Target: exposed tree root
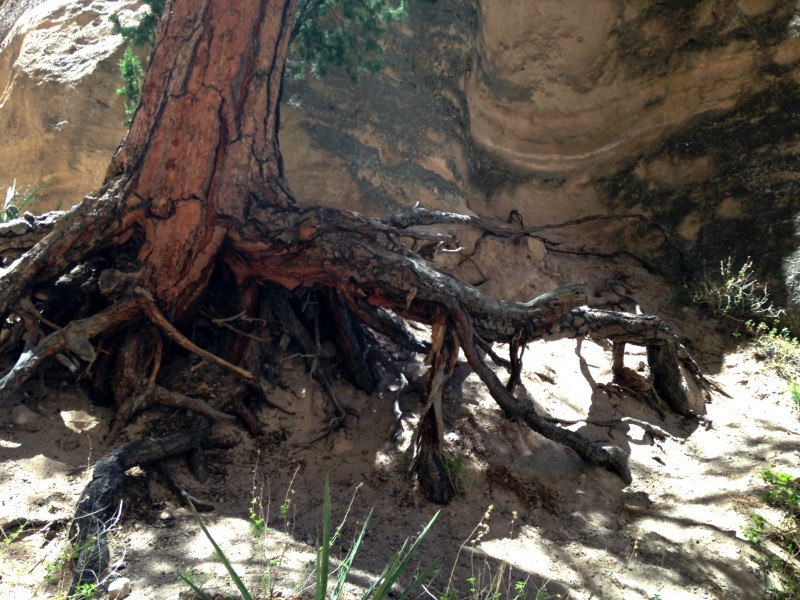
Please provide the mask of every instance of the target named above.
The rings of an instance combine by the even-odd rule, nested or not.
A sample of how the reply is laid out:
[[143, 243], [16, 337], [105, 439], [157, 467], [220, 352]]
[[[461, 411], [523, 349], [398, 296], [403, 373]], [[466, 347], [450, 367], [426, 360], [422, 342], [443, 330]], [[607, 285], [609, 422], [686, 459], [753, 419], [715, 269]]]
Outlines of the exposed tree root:
[[225, 360], [201, 348], [178, 331], [160, 311], [156, 305], [152, 295], [149, 291], [138, 286], [135, 291], [144, 298], [144, 307], [147, 315], [153, 323], [161, 329], [168, 337], [181, 346], [200, 357], [218, 365], [234, 373], [240, 377], [260, 391], [261, 389], [259, 381], [252, 373]]
[[7, 315], [22, 297], [27, 296], [32, 287], [38, 283], [58, 276], [69, 271], [70, 266], [80, 263], [88, 254], [109, 243], [120, 220], [120, 201], [122, 180], [109, 182], [97, 196], [89, 196], [81, 203], [60, 217], [49, 234], [9, 266], [1, 271], [4, 285], [0, 289], [0, 315]]
[[[185, 489], [175, 478], [171, 471], [165, 463], [165, 461], [160, 461], [155, 464], [155, 468], [164, 481], [166, 485], [180, 500], [183, 505], [193, 504], [199, 512], [209, 512], [214, 510], [214, 505], [197, 498]], [[199, 451], [195, 449], [187, 453], [187, 457], [196, 455]]]
[[13, 536], [13, 540], [22, 539], [32, 534], [41, 533], [48, 539], [52, 539], [58, 531], [65, 529], [70, 524], [70, 519], [64, 517], [46, 520], [42, 519], [32, 519], [25, 517], [17, 517], [0, 524], [0, 533], [7, 539]]
[[444, 433], [443, 406], [448, 383], [458, 358], [459, 344], [455, 331], [445, 314], [439, 314], [432, 327], [432, 345], [425, 362], [430, 366], [426, 377], [425, 392], [427, 403], [423, 410], [413, 444], [414, 454], [412, 468], [417, 474], [421, 485], [428, 499], [439, 504], [448, 504], [455, 494], [455, 487], [452, 481], [443, 456], [443, 437]]
[[107, 524], [118, 505], [117, 499], [127, 470], [134, 466], [144, 466], [202, 448], [209, 436], [209, 426], [207, 419], [197, 419], [196, 426], [169, 435], [130, 442], [117, 448], [95, 463], [92, 479], [86, 487], [77, 505], [75, 516], [69, 531], [69, 537], [76, 552], [74, 577], [70, 594], [80, 585], [86, 583], [97, 583], [108, 567], [110, 554], [107, 539]]
[[105, 310], [91, 317], [73, 322], [41, 339], [34, 347], [23, 351], [13, 368], [0, 380], [0, 403], [7, 402], [23, 383], [29, 379], [42, 364], [46, 360], [61, 352], [70, 350], [83, 355], [81, 358], [89, 358], [88, 349], [92, 347], [87, 340], [125, 324], [137, 318], [142, 312], [141, 302], [133, 298], [113, 304]]
[[160, 406], [187, 409], [197, 414], [208, 417], [216, 421], [231, 422], [236, 420], [236, 416], [218, 410], [203, 400], [172, 391], [157, 385], [151, 389], [126, 401], [117, 409], [114, 419], [114, 424], [108, 435], [109, 439], [115, 439], [120, 432], [131, 420], [135, 415], [155, 406]]
[[681, 367], [686, 369], [707, 400], [712, 390], [724, 394], [721, 388], [706, 378], [695, 361], [670, 328], [659, 317], [652, 315], [638, 315], [598, 310], [585, 307], [579, 307], [571, 310], [551, 328], [549, 334], [555, 338], [584, 338], [607, 339], [614, 345], [612, 369], [616, 377], [622, 374], [622, 359], [625, 343], [647, 347], [648, 361], [653, 378], [653, 386], [658, 395], [677, 413], [686, 416], [693, 416], [697, 414], [698, 407], [691, 397], [691, 393], [686, 384]]
[[632, 477], [625, 457], [620, 449], [615, 447], [599, 447], [577, 433], [556, 426], [537, 413], [532, 404], [513, 395], [501, 382], [492, 370], [483, 362], [474, 345], [472, 325], [465, 311], [457, 311], [454, 316], [455, 323], [467, 361], [486, 386], [492, 396], [508, 418], [518, 420], [528, 425], [531, 429], [552, 440], [571, 448], [588, 464], [602, 467], [617, 475], [627, 484], [632, 483]]
[[36, 216], [27, 213], [20, 218], [4, 223], [0, 223], [0, 269], [4, 261], [8, 262], [19, 257], [50, 233], [63, 213], [58, 211]]
[[[520, 421], [534, 431], [575, 451], [587, 464], [602, 467], [630, 484], [631, 476], [624, 453], [617, 447], [602, 447], [537, 412], [532, 403], [513, 394], [521, 379], [521, 359], [527, 343], [549, 337], [600, 338], [612, 341], [614, 378], [624, 373], [622, 358], [627, 342], [647, 347], [654, 391], [676, 412], [692, 417], [700, 408], [684, 380], [684, 369], [704, 393], [721, 390], [708, 380], [674, 334], [658, 317], [586, 309], [585, 285], [564, 286], [523, 303], [495, 299], [435, 268], [406, 246], [402, 239], [438, 243], [453, 241], [449, 236], [416, 231], [414, 227], [443, 223], [464, 223], [503, 237], [534, 235], [545, 229], [489, 225], [475, 218], [417, 210], [380, 220], [327, 208], [300, 209], [256, 205], [248, 221], [229, 230], [229, 249], [219, 258], [243, 295], [235, 308], [242, 317], [279, 328], [299, 346], [312, 376], [320, 383], [331, 401], [333, 416], [325, 434], [342, 425], [350, 412], [337, 396], [322, 351], [323, 340], [336, 341], [339, 365], [354, 385], [369, 391], [377, 384], [373, 364], [390, 364], [373, 331], [405, 349], [427, 354], [428, 371], [424, 394], [425, 406], [415, 435], [413, 464], [423, 490], [432, 502], [447, 503], [455, 492], [444, 455], [442, 407], [460, 346], [470, 365], [508, 418]], [[196, 290], [187, 291], [186, 298], [135, 261], [125, 270], [105, 266], [96, 278], [100, 295], [113, 303], [93, 316], [74, 321], [42, 338], [37, 325], [30, 338], [39, 339], [0, 382], [0, 400], [9, 397], [45, 360], [65, 352], [91, 363], [94, 350], [89, 340], [100, 335], [111, 342], [116, 371], [101, 371], [98, 378], [114, 379], [118, 407], [115, 433], [137, 412], [158, 404], [189, 409], [202, 417], [202, 429], [125, 444], [97, 463], [94, 477], [79, 504], [75, 527], [76, 545], [81, 551], [75, 584], [88, 581], [106, 567], [109, 557], [102, 528], [127, 468], [187, 452], [200, 478], [204, 473], [201, 446], [208, 434], [208, 419], [229, 420], [238, 415], [255, 434], [262, 426], [239, 398], [230, 398], [223, 412], [191, 394], [171, 391], [156, 382], [162, 359], [162, 337], [234, 375], [265, 397], [265, 385], [255, 368], [262, 369], [262, 353], [252, 348], [268, 346], [274, 338], [248, 329], [228, 328], [227, 336], [236, 338], [228, 355], [247, 357], [248, 370], [198, 345], [173, 324], [196, 307]], [[59, 251], [75, 262], [86, 257], [93, 243], [97, 253], [130, 237], [103, 209], [102, 227], [93, 235], [77, 232], [74, 215], [6, 271], [11, 285], [0, 292], [0, 307], [6, 316], [37, 283], [45, 283], [73, 262], [60, 259], [49, 265], [44, 257]], [[432, 325], [433, 343], [419, 341], [405, 329], [401, 317]], [[483, 358], [487, 357], [510, 372], [505, 386]], [[29, 324], [49, 318], [35, 307], [22, 322]], [[147, 318], [156, 329], [131, 332], [129, 326]], [[501, 358], [492, 348], [493, 343], [509, 344], [509, 359]], [[202, 270], [188, 286], [206, 286], [210, 276]], [[303, 303], [289, 290], [304, 290]], [[169, 484], [181, 496], [188, 494], [180, 486]], [[31, 280], [21, 277], [25, 268], [31, 269]], [[579, 220], [559, 225], [565, 227], [589, 221]], [[242, 339], [250, 350], [241, 352]]]
[[630, 417], [624, 417], [617, 419], [560, 419], [548, 417], [548, 421], [562, 425], [574, 425], [580, 423], [613, 429], [619, 426], [625, 426], [634, 425], [642, 429], [654, 439], [665, 440], [669, 439], [673, 440], [678, 439], [660, 427], [644, 421]]

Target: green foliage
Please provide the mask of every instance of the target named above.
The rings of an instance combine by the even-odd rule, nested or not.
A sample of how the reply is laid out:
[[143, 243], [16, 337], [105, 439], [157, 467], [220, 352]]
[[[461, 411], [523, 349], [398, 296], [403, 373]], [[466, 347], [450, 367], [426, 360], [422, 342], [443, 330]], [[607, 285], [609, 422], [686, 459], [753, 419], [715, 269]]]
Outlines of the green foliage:
[[[414, 542], [409, 545], [410, 539], [406, 540], [363, 596], [363, 600], [383, 600], [400, 577], [408, 568], [410, 561], [438, 517], [438, 511], [419, 534]], [[317, 554], [316, 567], [315, 600], [324, 600], [328, 597], [327, 592], [331, 572], [330, 551], [341, 532], [344, 522], [332, 534], [331, 529], [330, 496], [327, 477], [324, 486], [323, 511], [323, 540]], [[205, 535], [214, 548], [214, 554], [220, 559], [238, 590], [244, 600], [252, 600], [252, 596], [221, 549], [211, 535], [194, 506], [190, 502], [190, 508]], [[330, 598], [334, 600], [340, 598], [354, 559], [358, 552], [368, 527], [372, 514], [370, 510], [358, 537], [351, 548], [346, 558], [339, 566], [335, 589]], [[398, 597], [402, 600], [408, 598], [413, 591], [419, 587], [431, 571], [431, 567], [416, 576]], [[202, 600], [208, 599], [191, 572], [187, 572], [179, 576]], [[250, 518], [252, 524], [255, 511], [251, 503]]]
[[18, 528], [9, 534], [7, 534], [0, 526], [0, 536], [1, 534], [3, 539], [2, 542], [3, 546], [0, 549], [0, 555], [6, 551], [10, 545], [12, 543], [18, 539], [25, 530], [28, 525], [27, 521], [18, 526]]
[[[474, 558], [478, 552], [476, 547], [489, 532], [494, 506], [490, 505], [479, 522], [472, 531], [468, 539], [463, 542], [456, 555], [445, 589], [438, 594], [438, 600], [521, 600], [531, 597], [535, 600], [547, 600], [561, 596], [551, 595], [545, 584], [535, 590], [528, 591], [528, 580], [515, 579], [507, 562], [501, 560], [498, 565], [485, 558], [482, 564], [475, 564]], [[465, 586], [459, 586], [455, 579], [456, 568], [463, 551], [468, 545], [471, 549], [469, 560], [471, 575], [465, 579]], [[511, 518], [509, 537], [514, 538], [518, 513], [514, 511]]]
[[767, 597], [777, 600], [794, 600], [800, 596], [800, 565], [797, 560], [800, 555], [800, 527], [798, 521], [800, 517], [800, 480], [790, 474], [763, 468], [760, 473], [764, 482], [768, 485], [763, 497], [765, 503], [780, 510], [782, 514], [781, 521], [777, 524], [758, 514], [751, 515], [752, 526], [744, 531], [745, 538], [752, 543], [763, 553], [759, 562], [767, 583]]
[[[251, 523], [250, 527], [253, 534], [256, 535], [264, 535], [268, 530], [261, 508], [261, 504], [258, 498], [252, 498], [249, 511], [249, 519]], [[259, 512], [255, 512], [257, 508]]]
[[770, 300], [767, 287], [757, 280], [753, 272], [753, 261], [749, 258], [738, 268], [734, 267], [730, 257], [725, 261], [721, 261], [718, 272], [705, 275], [691, 290], [692, 300], [708, 309], [714, 315], [731, 319], [741, 324], [750, 319], [778, 319], [783, 311], [774, 307]]
[[299, 79], [309, 72], [317, 76], [325, 76], [331, 67], [343, 69], [355, 82], [361, 75], [377, 73], [383, 66], [383, 49], [377, 41], [386, 25], [405, 18], [407, 10], [406, 0], [400, 0], [396, 4], [389, 0], [302, 0], [298, 3], [292, 33], [292, 43], [289, 67], [291, 75]]
[[[86, 540], [82, 545], [66, 547], [54, 560], [46, 563], [44, 581], [49, 584], [53, 583], [55, 577], [63, 574], [67, 566], [77, 558], [81, 551], [90, 547], [94, 542], [91, 540]], [[66, 600], [90, 600], [97, 597], [98, 589], [98, 584], [96, 583], [86, 583], [76, 586], [74, 592], [68, 596]]]
[[47, 180], [34, 187], [30, 187], [23, 193], [19, 195], [15, 180], [13, 184], [6, 189], [6, 196], [0, 216], [0, 223], [9, 221], [19, 217], [22, 213], [39, 195], [47, 182]]
[[773, 486], [765, 492], [764, 499], [769, 505], [775, 506], [786, 509], [794, 515], [800, 515], [800, 499], [799, 486], [800, 482], [795, 481], [794, 477], [786, 473], [773, 471], [769, 469], [762, 469], [761, 474], [764, 482]]
[[144, 69], [139, 58], [134, 52], [130, 44], [125, 50], [122, 58], [119, 63], [120, 71], [124, 85], [116, 90], [116, 94], [125, 96], [125, 113], [129, 120], [125, 123], [130, 125], [130, 120], [139, 104], [141, 97], [142, 80], [144, 75]]
[[97, 583], [84, 583], [76, 586], [74, 593], [69, 596], [68, 600], [91, 600], [96, 597], [97, 589]]
[[195, 589], [202, 587], [207, 581], [211, 579], [210, 575], [195, 572], [191, 567], [178, 576], [179, 578]]
[[[779, 328], [780, 324], [776, 321], [772, 327], [762, 322], [756, 323], [748, 320], [745, 325], [748, 332], [754, 336], [754, 344], [756, 352], [762, 358], [783, 377], [790, 380], [800, 378], [800, 343], [787, 328]], [[798, 397], [795, 401], [796, 408], [800, 399], [800, 390], [796, 390]], [[795, 391], [791, 391], [793, 398], [795, 397]]]
[[800, 384], [796, 381], [792, 381], [790, 384], [790, 393], [793, 407], [796, 412], [800, 413]]
[[139, 16], [136, 24], [129, 26], [123, 26], [120, 21], [118, 13], [113, 14], [109, 17], [113, 24], [113, 33], [122, 35], [133, 47], [146, 46], [153, 46], [155, 39], [155, 31], [165, 8], [166, 0], [145, 0], [145, 4], [149, 7], [149, 11], [144, 14]]
[[[383, 66], [383, 50], [378, 40], [386, 25], [403, 19], [407, 12], [407, 0], [300, 0], [297, 6], [291, 34], [292, 43], [288, 69], [293, 78], [301, 78], [309, 72], [317, 76], [324, 76], [332, 68], [341, 68], [356, 82], [361, 75], [377, 73]], [[152, 47], [155, 40], [155, 33], [167, 0], [144, 0], [149, 10], [139, 16], [134, 25], [122, 25], [118, 14], [111, 15], [114, 34], [122, 35], [129, 43], [119, 64], [123, 85], [115, 91], [125, 97], [125, 111], [128, 125], [140, 101], [142, 80], [146, 69], [133, 49], [139, 47]]]
[[288, 519], [289, 511], [290, 507], [290, 503], [287, 501], [280, 505], [280, 513], [281, 517], [284, 521], [285, 523]]
[[134, 51], [134, 47], [152, 47], [155, 40], [155, 32], [164, 10], [166, 0], [144, 0], [149, 9], [146, 13], [138, 16], [137, 22], [131, 26], [122, 26], [118, 14], [112, 14], [110, 18], [113, 24], [113, 33], [122, 35], [129, 43], [119, 64], [121, 77], [124, 85], [116, 90], [117, 94], [125, 96], [125, 113], [128, 119], [125, 124], [130, 125], [130, 119], [138, 106], [141, 96], [142, 81], [145, 70], [138, 56]]

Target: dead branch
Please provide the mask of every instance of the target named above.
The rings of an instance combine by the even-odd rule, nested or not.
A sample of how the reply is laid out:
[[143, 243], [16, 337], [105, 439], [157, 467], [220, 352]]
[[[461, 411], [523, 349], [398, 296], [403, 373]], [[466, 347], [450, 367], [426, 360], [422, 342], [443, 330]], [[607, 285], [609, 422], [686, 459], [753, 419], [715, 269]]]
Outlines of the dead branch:
[[145, 311], [150, 320], [166, 334], [172, 340], [187, 350], [208, 361], [218, 365], [234, 373], [260, 390], [258, 379], [252, 373], [225, 360], [201, 348], [178, 331], [161, 312], [156, 305], [155, 301], [149, 291], [137, 286], [135, 290], [143, 298]]

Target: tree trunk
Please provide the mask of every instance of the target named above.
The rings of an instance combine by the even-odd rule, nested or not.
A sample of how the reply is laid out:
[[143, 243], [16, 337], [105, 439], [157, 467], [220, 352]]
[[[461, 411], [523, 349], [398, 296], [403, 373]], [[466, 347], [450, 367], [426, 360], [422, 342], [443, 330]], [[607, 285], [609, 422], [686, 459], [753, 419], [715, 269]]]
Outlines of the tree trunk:
[[142, 93], [142, 101], [127, 136], [113, 160], [108, 173], [109, 180], [121, 177], [126, 183], [118, 236], [130, 236], [139, 227], [143, 237], [137, 257], [143, 269], [143, 283], [169, 318], [180, 323], [188, 317], [205, 290], [219, 254], [232, 248], [226, 244], [230, 230], [242, 226], [257, 205], [289, 209], [295, 206], [284, 177], [277, 136], [281, 86], [294, 8], [294, 0], [245, 1], [225, 0], [174, 0], [165, 14]]

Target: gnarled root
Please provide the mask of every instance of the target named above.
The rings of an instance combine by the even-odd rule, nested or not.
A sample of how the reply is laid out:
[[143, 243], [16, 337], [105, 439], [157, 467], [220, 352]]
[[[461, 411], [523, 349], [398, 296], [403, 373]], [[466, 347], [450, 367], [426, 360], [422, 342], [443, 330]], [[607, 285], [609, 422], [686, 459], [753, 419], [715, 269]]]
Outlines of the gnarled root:
[[32, 376], [45, 360], [53, 357], [67, 349], [85, 359], [94, 356], [94, 351], [88, 340], [109, 330], [136, 319], [143, 312], [139, 299], [132, 298], [115, 303], [105, 310], [91, 317], [75, 321], [43, 338], [32, 348], [23, 352], [12, 369], [0, 380], [0, 403], [8, 399], [26, 381]]
[[[677, 413], [689, 417], [703, 411], [704, 402], [712, 391], [725, 394], [723, 390], [704, 376], [697, 364], [675, 334], [660, 317], [652, 315], [639, 315], [579, 307], [571, 310], [550, 329], [550, 336], [556, 338], [601, 338], [610, 340], [614, 346], [612, 371], [616, 379], [623, 374], [623, 359], [625, 343], [629, 343], [646, 347], [650, 369], [653, 376], [653, 386], [657, 394]], [[703, 395], [702, 399], [693, 398], [692, 393], [684, 378], [682, 367], [688, 372]]]
[[117, 498], [127, 470], [134, 466], [145, 465], [199, 449], [208, 439], [210, 428], [206, 418], [196, 420], [196, 426], [166, 436], [129, 442], [117, 448], [95, 463], [92, 479], [86, 487], [78, 503], [69, 534], [75, 553], [75, 569], [70, 596], [76, 587], [85, 583], [97, 583], [108, 567], [109, 561], [108, 543], [106, 538], [108, 530], [107, 524], [117, 508]]
[[618, 447], [599, 447], [581, 435], [553, 424], [537, 413], [532, 404], [513, 395], [481, 358], [473, 342], [474, 333], [468, 315], [461, 309], [454, 314], [456, 326], [463, 351], [470, 365], [486, 386], [493, 398], [505, 413], [506, 417], [524, 422], [534, 431], [573, 450], [588, 464], [602, 467], [618, 476], [627, 484], [632, 483], [632, 477], [627, 463], [627, 459]]
[[421, 417], [414, 443], [414, 454], [412, 469], [416, 471], [420, 483], [428, 499], [439, 504], [448, 504], [456, 492], [443, 456], [443, 437], [444, 433], [443, 414], [443, 403], [448, 383], [458, 358], [459, 344], [452, 324], [440, 312], [432, 328], [432, 347], [426, 358], [426, 363], [430, 365], [426, 378], [425, 392], [427, 403]]

